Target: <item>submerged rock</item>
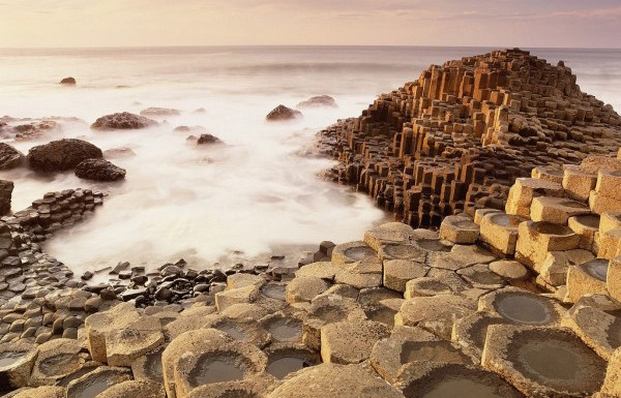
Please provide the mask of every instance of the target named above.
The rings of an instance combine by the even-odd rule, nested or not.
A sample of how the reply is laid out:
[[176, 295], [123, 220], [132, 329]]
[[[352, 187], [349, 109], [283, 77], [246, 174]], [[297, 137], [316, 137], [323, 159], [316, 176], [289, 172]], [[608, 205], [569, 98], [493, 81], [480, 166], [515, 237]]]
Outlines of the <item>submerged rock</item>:
[[187, 133], [194, 133], [201, 134], [206, 132], [207, 130], [202, 126], [194, 126], [180, 125], [173, 130], [174, 132]]
[[103, 154], [105, 158], [125, 158], [135, 156], [136, 154], [131, 148], [125, 147], [119, 147], [115, 148], [112, 148], [104, 151]]
[[75, 169], [75, 175], [80, 178], [101, 181], [114, 181], [124, 179], [127, 171], [104, 159], [87, 159], [78, 164]]
[[176, 109], [171, 108], [155, 107], [150, 107], [145, 109], [140, 112], [140, 115], [153, 117], [157, 117], [176, 116], [180, 114], [180, 111]]
[[17, 125], [12, 128], [15, 135], [15, 139], [22, 141], [38, 138], [44, 136], [48, 132], [54, 130], [59, 129], [59, 125], [57, 121], [53, 120], [45, 119], [44, 120], [34, 121], [30, 121], [26, 123]]
[[64, 85], [76, 85], [77, 82], [75, 78], [73, 77], [66, 77], [62, 79], [59, 84]]
[[333, 97], [326, 95], [321, 95], [319, 96], [314, 96], [302, 102], [298, 103], [297, 108], [307, 108], [328, 107], [338, 107], [337, 103]]
[[34, 170], [42, 172], [52, 172], [70, 170], [75, 168], [82, 160], [102, 158], [103, 154], [101, 150], [96, 146], [86, 141], [70, 138], [50, 142], [47, 144], [36, 146], [30, 149], [28, 156], [29, 167]]
[[279, 121], [292, 120], [297, 118], [301, 118], [303, 116], [301, 112], [287, 107], [281, 104], [275, 108], [266, 116], [266, 120], [271, 121]]
[[22, 153], [10, 145], [5, 143], [0, 143], [0, 170], [11, 169], [20, 166], [24, 163], [25, 157]]
[[91, 128], [99, 130], [116, 130], [121, 129], [125, 130], [130, 129], [141, 129], [154, 126], [158, 124], [157, 122], [146, 117], [126, 112], [122, 112], [103, 116], [97, 119], [91, 126]]

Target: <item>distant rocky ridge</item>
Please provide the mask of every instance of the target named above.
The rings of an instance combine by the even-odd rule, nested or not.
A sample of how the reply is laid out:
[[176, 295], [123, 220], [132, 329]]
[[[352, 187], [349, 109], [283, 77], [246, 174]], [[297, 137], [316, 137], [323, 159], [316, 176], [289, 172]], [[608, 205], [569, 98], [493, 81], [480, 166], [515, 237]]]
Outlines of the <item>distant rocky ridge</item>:
[[532, 168], [539, 166], [561, 173], [560, 164], [577, 164], [588, 154], [610, 155], [621, 145], [621, 118], [609, 105], [581, 91], [571, 70], [561, 62], [556, 66], [516, 48], [447, 62], [442, 66], [434, 65], [422, 72], [419, 78], [390, 93], [381, 95], [360, 117], [340, 121], [319, 134], [322, 149], [339, 160], [340, 164], [326, 174], [334, 180], [356, 186], [358, 190], [368, 193], [379, 206], [395, 213], [397, 218], [413, 226], [438, 226], [444, 217], [464, 210], [471, 214], [479, 207], [504, 208], [509, 188], [516, 177], [528, 176]]

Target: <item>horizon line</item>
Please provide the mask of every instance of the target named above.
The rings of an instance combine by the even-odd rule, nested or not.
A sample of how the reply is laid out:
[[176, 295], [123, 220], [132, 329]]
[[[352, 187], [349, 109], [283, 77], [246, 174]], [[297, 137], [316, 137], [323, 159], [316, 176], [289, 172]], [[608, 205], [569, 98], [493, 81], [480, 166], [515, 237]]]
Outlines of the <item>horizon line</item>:
[[287, 47], [362, 47], [427, 48], [451, 48], [478, 49], [482, 48], [489, 49], [557, 49], [561, 50], [565, 49], [580, 50], [621, 50], [621, 47], [580, 47], [558, 46], [518, 46], [486, 45], [430, 45], [408, 44], [221, 44], [187, 45], [183, 44], [175, 45], [140, 45], [118, 46], [38, 46], [17, 47], [15, 46], [5, 47], [0, 47], [0, 50], [68, 50], [73, 49], [77, 50], [84, 49], [141, 49], [150, 48], [154, 49], [177, 48], [182, 48], [235, 47], [239, 48], [258, 47], [270, 48]]

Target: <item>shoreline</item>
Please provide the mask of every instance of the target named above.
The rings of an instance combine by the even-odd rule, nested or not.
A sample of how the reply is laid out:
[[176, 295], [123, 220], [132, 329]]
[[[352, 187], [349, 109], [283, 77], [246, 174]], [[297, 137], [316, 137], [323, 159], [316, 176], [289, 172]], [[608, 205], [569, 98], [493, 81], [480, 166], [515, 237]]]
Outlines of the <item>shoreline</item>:
[[[572, 72], [563, 63], [553, 66], [516, 48], [458, 60], [424, 70], [419, 79], [380, 97], [358, 118], [346, 119], [319, 133], [318, 152], [331, 155], [340, 162], [326, 175], [369, 195], [378, 206], [396, 214], [399, 220], [371, 227], [359, 239], [347, 242], [323, 242], [301, 261], [277, 252], [266, 262], [223, 270], [194, 270], [182, 260], [152, 270], [122, 262], [109, 272], [105, 283], [75, 274], [45, 253], [40, 244], [64, 227], [72, 227], [106, 201], [102, 193], [79, 189], [47, 194], [30, 208], [0, 219], [1, 288], [0, 319], [0, 388], [12, 398], [119, 398], [129, 396], [152, 398], [306, 398], [451, 396], [538, 397], [591, 396], [605, 398], [621, 395], [621, 200], [621, 117], [610, 107], [581, 91]], [[94, 124], [147, 125], [152, 121], [133, 114], [106, 115]], [[299, 112], [281, 105], [269, 114], [279, 118], [295, 118]], [[103, 176], [116, 175], [119, 171], [104, 163]], [[81, 151], [102, 152], [75, 141]], [[84, 160], [74, 159], [69, 170]]]

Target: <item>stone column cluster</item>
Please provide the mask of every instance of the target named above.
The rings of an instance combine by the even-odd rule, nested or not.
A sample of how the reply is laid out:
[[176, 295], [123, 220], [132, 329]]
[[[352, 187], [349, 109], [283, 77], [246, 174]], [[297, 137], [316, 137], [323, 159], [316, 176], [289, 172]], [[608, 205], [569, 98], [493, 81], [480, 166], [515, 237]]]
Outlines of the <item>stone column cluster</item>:
[[503, 208], [511, 185], [516, 177], [526, 177], [534, 167], [578, 163], [589, 154], [612, 154], [621, 144], [621, 118], [610, 106], [581, 91], [571, 70], [561, 62], [555, 67], [523, 50], [513, 49], [448, 62], [441, 66], [434, 65], [422, 73], [417, 81], [407, 83], [399, 89], [380, 96], [359, 118], [343, 120], [319, 133], [323, 149], [338, 159], [341, 163], [328, 173], [335, 180], [356, 186], [358, 190], [368, 193], [381, 207], [394, 212], [397, 218], [413, 226], [438, 226], [444, 216], [485, 207]]

